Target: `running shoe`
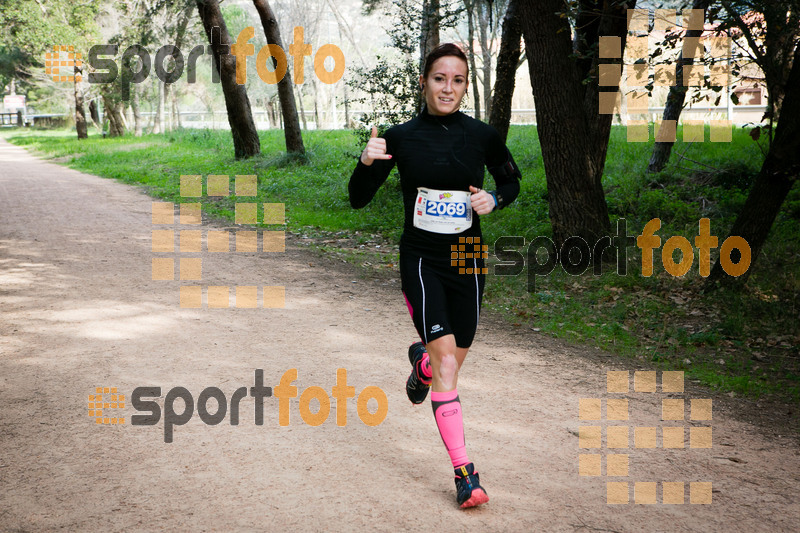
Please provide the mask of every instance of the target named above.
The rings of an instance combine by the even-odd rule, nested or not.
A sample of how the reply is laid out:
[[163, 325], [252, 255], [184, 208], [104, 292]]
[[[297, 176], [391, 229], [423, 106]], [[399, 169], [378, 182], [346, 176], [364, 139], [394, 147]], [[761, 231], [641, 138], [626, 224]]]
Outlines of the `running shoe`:
[[485, 490], [480, 486], [479, 479], [479, 475], [475, 472], [473, 462], [454, 469], [457, 494], [457, 501], [461, 509], [473, 507], [483, 504], [490, 500]]
[[[420, 366], [426, 352], [423, 342], [415, 342], [409, 347], [408, 351], [409, 361], [411, 362], [413, 369], [407, 380], [406, 387], [407, 395], [410, 401], [414, 404], [419, 404], [423, 402], [427, 396], [430, 388], [430, 380], [425, 378], [421, 371]], [[423, 380], [427, 380], [426, 384]]]

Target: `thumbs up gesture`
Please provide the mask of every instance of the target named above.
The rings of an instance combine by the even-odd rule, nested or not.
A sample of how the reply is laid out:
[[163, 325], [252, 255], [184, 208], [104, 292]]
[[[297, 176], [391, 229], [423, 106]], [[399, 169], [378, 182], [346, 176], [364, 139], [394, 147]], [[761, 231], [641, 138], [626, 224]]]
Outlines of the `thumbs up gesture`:
[[360, 158], [362, 163], [369, 166], [377, 159], [387, 160], [392, 158], [392, 155], [386, 153], [386, 140], [378, 137], [378, 131], [376, 126], [372, 126], [371, 136]]

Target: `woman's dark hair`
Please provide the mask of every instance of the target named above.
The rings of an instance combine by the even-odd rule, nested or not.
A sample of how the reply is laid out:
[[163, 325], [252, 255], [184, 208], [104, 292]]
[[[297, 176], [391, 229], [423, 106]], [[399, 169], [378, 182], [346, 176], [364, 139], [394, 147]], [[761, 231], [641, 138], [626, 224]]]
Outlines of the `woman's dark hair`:
[[467, 76], [469, 73], [469, 64], [466, 56], [463, 50], [457, 45], [453, 43], [445, 43], [435, 48], [427, 55], [424, 66], [423, 75], [423, 79], [426, 79], [435, 61], [442, 57], [449, 56], [454, 56], [463, 60], [467, 66]]

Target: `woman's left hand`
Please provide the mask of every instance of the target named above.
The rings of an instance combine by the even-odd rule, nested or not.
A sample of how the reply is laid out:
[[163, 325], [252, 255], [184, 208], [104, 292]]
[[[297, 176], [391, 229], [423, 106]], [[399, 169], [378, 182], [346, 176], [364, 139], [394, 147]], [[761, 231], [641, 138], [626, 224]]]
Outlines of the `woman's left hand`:
[[483, 215], [492, 212], [496, 204], [493, 196], [484, 190], [471, 186], [468, 188], [472, 194], [470, 198], [473, 211], [474, 211], [479, 215]]

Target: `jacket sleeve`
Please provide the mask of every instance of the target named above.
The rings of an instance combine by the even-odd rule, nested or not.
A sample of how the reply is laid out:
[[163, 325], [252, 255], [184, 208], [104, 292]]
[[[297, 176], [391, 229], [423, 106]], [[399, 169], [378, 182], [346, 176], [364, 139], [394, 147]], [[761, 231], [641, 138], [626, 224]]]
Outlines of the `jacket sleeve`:
[[497, 131], [492, 128], [492, 132], [488, 141], [486, 165], [496, 184], [496, 190], [492, 192], [497, 201], [496, 209], [502, 209], [514, 201], [518, 195], [520, 190], [519, 180], [522, 176], [510, 152]]
[[366, 165], [362, 163], [359, 156], [357, 164], [350, 178], [348, 189], [351, 207], [358, 209], [365, 207], [372, 199], [379, 188], [386, 180], [394, 165], [394, 160], [374, 160], [372, 165]]
[[[365, 207], [372, 199], [379, 188], [386, 180], [395, 164], [395, 159], [381, 160], [375, 160], [369, 166], [362, 163], [359, 156], [357, 164], [351, 176], [348, 187], [350, 203], [353, 208], [358, 209]], [[394, 127], [386, 131], [382, 137], [386, 139], [387, 153], [393, 155], [396, 138]]]

